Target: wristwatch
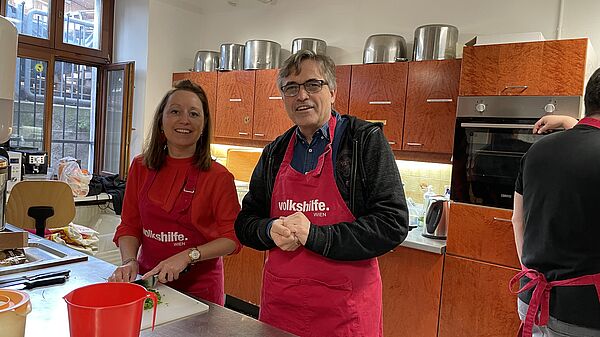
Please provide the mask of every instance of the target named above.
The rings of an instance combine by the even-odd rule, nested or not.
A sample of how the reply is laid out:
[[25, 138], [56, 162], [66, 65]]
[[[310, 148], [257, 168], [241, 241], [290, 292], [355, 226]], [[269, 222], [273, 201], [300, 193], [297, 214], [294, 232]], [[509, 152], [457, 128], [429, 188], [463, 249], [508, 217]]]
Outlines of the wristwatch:
[[191, 248], [188, 254], [191, 260], [191, 264], [193, 264], [199, 262], [201, 258], [201, 254], [199, 250], [195, 247], [193, 248]]

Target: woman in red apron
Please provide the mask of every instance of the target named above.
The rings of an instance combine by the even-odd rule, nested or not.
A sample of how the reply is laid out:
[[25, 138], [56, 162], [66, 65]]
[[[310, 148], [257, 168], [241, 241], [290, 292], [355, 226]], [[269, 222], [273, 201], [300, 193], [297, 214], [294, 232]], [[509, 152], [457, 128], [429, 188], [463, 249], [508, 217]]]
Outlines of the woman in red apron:
[[211, 160], [209, 138], [210, 118], [206, 96], [201, 88], [188, 81], [179, 82], [163, 99], [155, 115], [152, 136], [142, 155], [134, 159], [129, 172], [123, 208], [122, 221], [115, 234], [114, 240], [120, 247], [123, 264], [115, 270], [109, 281], [133, 281], [138, 273], [144, 274], [143, 279], [157, 274], [159, 281], [190, 295], [208, 300], [222, 305], [224, 300], [222, 256], [235, 252], [240, 248], [233, 230], [233, 224], [239, 208], [233, 177], [225, 168]]

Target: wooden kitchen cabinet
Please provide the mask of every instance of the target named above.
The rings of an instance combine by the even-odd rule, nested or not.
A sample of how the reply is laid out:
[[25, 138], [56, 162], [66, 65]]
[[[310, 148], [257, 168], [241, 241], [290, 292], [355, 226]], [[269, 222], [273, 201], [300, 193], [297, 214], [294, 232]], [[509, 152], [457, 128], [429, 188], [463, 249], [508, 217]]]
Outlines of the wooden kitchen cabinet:
[[517, 297], [511, 293], [508, 288], [509, 281], [519, 270], [510, 268], [450, 255], [446, 254], [444, 267], [439, 328], [438, 337], [452, 337], [475, 336], [498, 337], [515, 336], [519, 328], [520, 322], [517, 312]]
[[426, 337], [435, 337], [437, 333], [441, 291], [442, 275], [444, 264], [444, 255], [432, 253], [405, 247], [398, 247], [393, 251], [378, 258], [383, 286], [383, 314], [384, 336], [389, 337], [413, 336]]
[[238, 254], [224, 257], [224, 278], [225, 294], [233, 296], [239, 299], [258, 306], [260, 303], [260, 295], [262, 283], [262, 276], [265, 254], [264, 252], [255, 250], [244, 246]]
[[266, 140], [271, 141], [291, 127], [293, 124], [289, 118], [285, 109], [282, 96], [276, 82], [279, 69], [271, 69], [267, 70], [256, 70], [256, 79], [253, 122], [253, 127], [252, 138], [256, 140]]
[[182, 72], [180, 73], [173, 73], [172, 78], [173, 84], [178, 81], [187, 79], [200, 86], [205, 92], [207, 97], [212, 124], [213, 135], [214, 135], [216, 115], [217, 101], [217, 72]]
[[403, 61], [398, 63], [376, 64], [352, 65], [350, 92], [349, 114], [353, 115], [366, 120], [377, 121], [384, 123], [383, 131], [393, 150], [401, 150], [402, 142], [405, 106], [406, 88], [408, 72], [408, 63]]
[[348, 114], [349, 108], [350, 87], [351, 77], [351, 72], [352, 66], [348, 65], [343, 65], [341, 66], [336, 66], [336, 76], [337, 92], [335, 101], [334, 106], [334, 110], [341, 114]]
[[463, 48], [463, 60], [460, 83], [459, 96], [509, 96], [513, 95], [536, 96], [579, 96], [583, 94], [583, 87], [587, 46], [587, 39], [574, 39], [570, 40], [560, 40], [505, 44], [474, 46], [468, 46]]
[[406, 107], [403, 134], [402, 150], [413, 151], [452, 154], [454, 130], [461, 64], [461, 60], [453, 60], [409, 62], [408, 85], [406, 100]]
[[254, 105], [255, 83], [255, 71], [231, 71], [229, 72], [218, 72], [217, 95], [217, 106], [215, 136], [219, 137], [243, 139], [251, 139], [253, 132], [253, 119]]

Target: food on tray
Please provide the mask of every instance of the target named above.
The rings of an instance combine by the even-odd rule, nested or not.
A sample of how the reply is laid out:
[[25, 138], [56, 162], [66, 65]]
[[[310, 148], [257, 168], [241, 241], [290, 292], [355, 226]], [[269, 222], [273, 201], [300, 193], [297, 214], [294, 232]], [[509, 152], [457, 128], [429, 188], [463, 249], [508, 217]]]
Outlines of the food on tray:
[[9, 266], [21, 264], [28, 262], [23, 249], [8, 249], [6, 250], [0, 250], [0, 266]]

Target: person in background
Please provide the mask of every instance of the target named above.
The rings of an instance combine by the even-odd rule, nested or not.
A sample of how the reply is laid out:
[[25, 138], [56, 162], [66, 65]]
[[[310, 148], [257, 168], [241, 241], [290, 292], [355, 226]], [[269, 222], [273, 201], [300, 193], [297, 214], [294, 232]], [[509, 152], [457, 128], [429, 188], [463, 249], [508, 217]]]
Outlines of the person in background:
[[282, 94], [287, 114], [295, 125], [265, 148], [251, 178], [249, 191], [243, 200], [242, 209], [236, 220], [235, 229], [241, 243], [258, 250], [270, 250], [264, 267], [259, 320], [301, 336], [382, 336], [382, 287], [377, 257], [390, 251], [406, 238], [408, 230], [408, 214], [402, 184], [393, 154], [379, 124], [370, 123], [348, 115], [342, 116], [331, 109], [336, 97], [335, 65], [329, 57], [302, 50], [288, 58], [279, 72], [277, 82]]
[[555, 129], [561, 128], [568, 129], [572, 128], [577, 124], [578, 120], [572, 117], [563, 115], [546, 115], [539, 119], [535, 124], [533, 130], [533, 134], [544, 134], [550, 132]]
[[600, 336], [600, 250], [597, 243], [600, 232], [600, 223], [598, 219], [598, 192], [600, 188], [600, 108], [600, 68], [592, 76], [587, 84], [585, 96], [585, 117], [569, 130], [549, 135], [534, 143], [522, 159], [515, 189], [513, 223], [517, 251], [523, 270], [511, 280], [511, 289], [519, 279], [521, 288], [518, 292], [518, 310], [522, 323], [520, 336]]
[[128, 282], [135, 280], [138, 273], [144, 274], [143, 279], [156, 275], [159, 281], [192, 296], [201, 298], [223, 305], [224, 301], [223, 270], [222, 256], [237, 252], [240, 248], [233, 226], [239, 207], [233, 176], [224, 167], [212, 160], [210, 155], [211, 123], [207, 98], [203, 89], [189, 81], [185, 80], [177, 83], [163, 98], [155, 112], [150, 136], [141, 155], [136, 157], [131, 165], [127, 181], [121, 223], [117, 228], [113, 241], [120, 247], [122, 265], [116, 268], [109, 281]]

